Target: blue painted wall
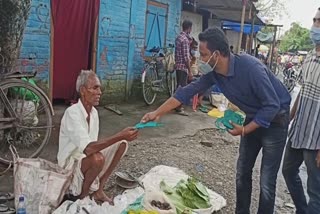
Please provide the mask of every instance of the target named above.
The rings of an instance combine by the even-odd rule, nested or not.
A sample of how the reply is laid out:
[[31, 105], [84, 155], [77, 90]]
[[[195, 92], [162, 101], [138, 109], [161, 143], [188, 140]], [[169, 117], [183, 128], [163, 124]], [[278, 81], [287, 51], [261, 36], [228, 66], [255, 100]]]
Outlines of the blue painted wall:
[[[101, 0], [100, 15], [99, 20], [100, 24], [99, 29], [98, 50], [97, 73], [102, 80], [105, 87], [104, 100], [123, 100], [127, 97], [134, 97], [141, 96], [141, 85], [140, 81], [143, 64], [142, 52], [145, 45], [145, 35], [147, 0], [125, 0], [121, 1], [115, 0]], [[159, 0], [158, 3], [168, 4], [168, 19], [166, 43], [174, 43], [177, 34], [180, 30], [181, 1], [175, 0]]]
[[[141, 86], [140, 81], [143, 64], [142, 51], [145, 44], [145, 32], [146, 20], [147, 0], [101, 0], [99, 19], [99, 23], [97, 61], [97, 74], [101, 78], [104, 89], [103, 101], [107, 102], [118, 101], [123, 101], [126, 97], [141, 96]], [[38, 78], [48, 86], [49, 79], [50, 57], [50, 0], [33, 0], [31, 11], [26, 27], [19, 60], [17, 68], [22, 71], [27, 71], [38, 70]], [[180, 30], [181, 0], [158, 0], [159, 3], [168, 4], [168, 19], [166, 43], [174, 43], [177, 34]]]
[[44, 84], [41, 85], [47, 92], [48, 88], [49, 77], [50, 59], [50, 0], [32, 0], [32, 3], [29, 17], [26, 26], [23, 39], [19, 58], [17, 62], [17, 71], [27, 72], [36, 71], [38, 72], [37, 78]]

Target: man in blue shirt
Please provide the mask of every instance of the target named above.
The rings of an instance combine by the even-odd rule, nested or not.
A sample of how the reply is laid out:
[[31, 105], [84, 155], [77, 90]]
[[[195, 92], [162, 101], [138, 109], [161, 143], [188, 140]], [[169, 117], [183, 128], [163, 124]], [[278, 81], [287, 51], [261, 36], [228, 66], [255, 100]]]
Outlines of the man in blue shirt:
[[239, 157], [237, 162], [236, 189], [237, 200], [236, 209], [236, 214], [246, 214], [250, 213], [250, 209], [252, 185], [252, 170], [260, 150], [262, 149], [262, 158], [260, 174], [260, 197], [258, 214], [273, 214], [274, 207], [277, 175], [281, 161], [283, 150], [286, 142], [289, 120], [289, 112], [291, 99], [290, 95], [284, 86], [273, 74], [270, 70], [257, 59], [249, 55], [233, 55], [230, 51], [228, 42], [223, 32], [218, 28], [212, 28], [205, 31], [199, 35], [200, 44], [199, 48], [201, 57], [199, 64], [199, 69], [204, 75], [197, 81], [177, 90], [176, 94], [156, 110], [147, 114], [142, 118], [142, 122], [157, 120], [161, 116], [169, 112], [174, 109], [182, 103], [187, 103], [196, 94], [206, 90], [216, 84], [230, 101], [246, 113], [246, 120], [244, 126], [232, 124], [234, 128], [228, 132], [235, 136], [241, 136], [239, 152]]

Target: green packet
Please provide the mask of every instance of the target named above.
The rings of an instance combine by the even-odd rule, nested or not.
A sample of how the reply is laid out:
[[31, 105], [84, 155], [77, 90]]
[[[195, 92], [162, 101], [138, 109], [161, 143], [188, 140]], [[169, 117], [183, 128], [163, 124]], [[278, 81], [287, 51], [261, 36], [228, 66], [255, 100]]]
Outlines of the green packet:
[[156, 127], [160, 127], [164, 125], [162, 124], [157, 122], [152, 121], [145, 123], [141, 123], [141, 122], [135, 125], [134, 127], [137, 129], [151, 128]]

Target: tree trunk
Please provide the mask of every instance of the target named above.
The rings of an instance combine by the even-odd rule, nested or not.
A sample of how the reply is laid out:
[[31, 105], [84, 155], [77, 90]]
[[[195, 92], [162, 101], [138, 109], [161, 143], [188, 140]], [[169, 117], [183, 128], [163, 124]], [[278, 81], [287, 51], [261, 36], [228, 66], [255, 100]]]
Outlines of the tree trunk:
[[16, 65], [16, 61], [19, 56], [20, 49], [24, 31], [26, 23], [30, 9], [31, 4], [31, 0], [0, 0], [0, 77], [4, 74], [12, 71]]

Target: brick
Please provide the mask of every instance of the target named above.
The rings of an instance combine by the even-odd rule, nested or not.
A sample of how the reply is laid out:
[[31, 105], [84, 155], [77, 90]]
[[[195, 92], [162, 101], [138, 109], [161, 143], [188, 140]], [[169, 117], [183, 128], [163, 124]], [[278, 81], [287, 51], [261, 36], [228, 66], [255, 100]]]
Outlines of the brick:
[[[37, 76], [39, 84], [47, 93], [48, 91], [49, 72], [50, 50], [50, 1], [48, 0], [33, 0], [32, 3], [30, 13], [26, 25], [22, 42], [19, 58], [17, 62], [17, 69], [23, 71], [31, 71], [38, 70], [39, 72]], [[47, 6], [37, 14], [37, 8], [40, 3]], [[36, 57], [34, 60], [29, 60], [30, 57]], [[28, 66], [25, 66], [25, 63], [28, 63]], [[46, 15], [49, 15], [47, 18]], [[43, 22], [46, 21], [46, 23]]]

